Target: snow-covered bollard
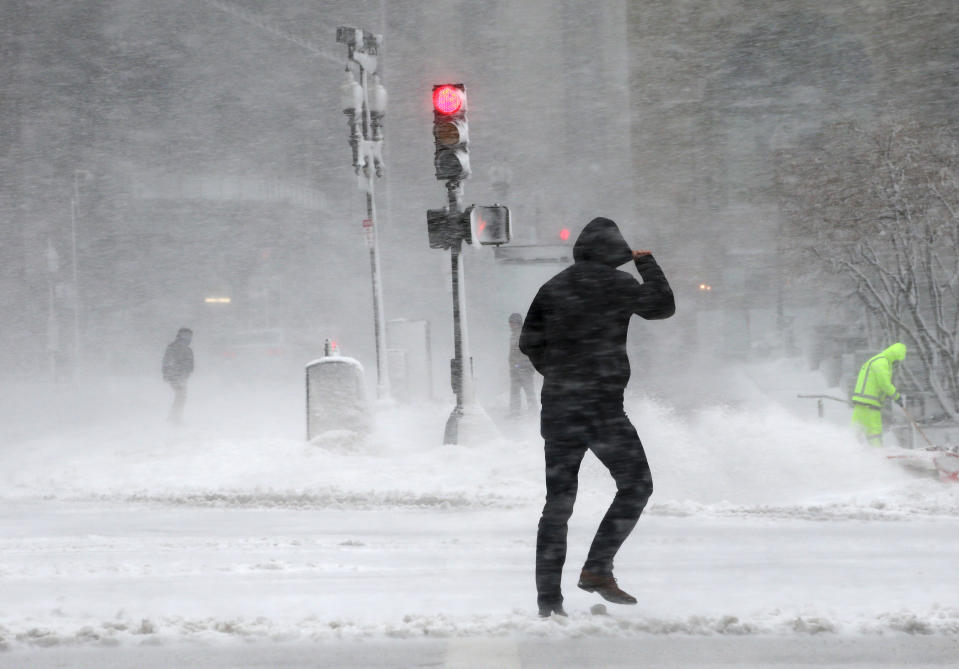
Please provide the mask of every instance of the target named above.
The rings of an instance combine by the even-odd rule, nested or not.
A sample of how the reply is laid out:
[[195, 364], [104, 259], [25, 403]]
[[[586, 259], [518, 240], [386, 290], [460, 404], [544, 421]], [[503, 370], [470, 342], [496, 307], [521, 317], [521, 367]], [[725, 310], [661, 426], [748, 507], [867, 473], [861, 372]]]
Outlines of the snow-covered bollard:
[[363, 365], [355, 359], [333, 354], [308, 363], [306, 369], [307, 440], [313, 440], [325, 433], [348, 431], [361, 436], [369, 433], [373, 425], [366, 395]]

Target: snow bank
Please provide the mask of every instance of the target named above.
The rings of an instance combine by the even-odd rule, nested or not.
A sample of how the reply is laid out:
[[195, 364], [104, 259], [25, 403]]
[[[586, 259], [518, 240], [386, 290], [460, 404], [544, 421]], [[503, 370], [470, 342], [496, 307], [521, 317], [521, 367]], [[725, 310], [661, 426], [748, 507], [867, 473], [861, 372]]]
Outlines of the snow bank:
[[[447, 447], [440, 442], [449, 406], [384, 404], [377, 409], [375, 432], [366, 441], [334, 435], [310, 445], [304, 441], [302, 388], [295, 378], [283, 383], [232, 383], [202, 378], [190, 388], [186, 425], [177, 428], [164, 423], [167, 390], [158, 383], [114, 379], [98, 387], [94, 402], [89, 392], [35, 398], [48, 404], [48, 419], [9, 428], [0, 457], [0, 498], [40, 498], [117, 500], [181, 505], [316, 508], [374, 508], [379, 507], [457, 509], [540, 505], [543, 494], [542, 447], [534, 416], [523, 423], [503, 423], [505, 438], [475, 447]], [[645, 444], [656, 486], [649, 513], [680, 515], [702, 514], [871, 519], [898, 518], [911, 514], [959, 516], [959, 487], [914, 477], [876, 451], [859, 445], [845, 424], [818, 420], [811, 406], [805, 416], [743, 373], [735, 380], [741, 402], [680, 412], [661, 398], [631, 397], [626, 406]], [[582, 469], [581, 505], [604, 506], [614, 491], [612, 480], [594, 457], [588, 455]], [[774, 375], [786, 386], [810, 389], [807, 383], [782, 380], [785, 370], [777, 368]]]
[[749, 635], [829, 635], [853, 633], [865, 635], [908, 634], [959, 634], [959, 608], [938, 608], [922, 612], [892, 611], [869, 618], [858, 616], [841, 619], [785, 614], [775, 611], [744, 617], [734, 615], [714, 616], [690, 616], [682, 618], [626, 617], [572, 612], [568, 618], [557, 616], [544, 620], [521, 609], [502, 615], [455, 616], [443, 615], [408, 615], [391, 622], [365, 623], [343, 618], [323, 618], [312, 616], [285, 622], [262, 617], [250, 618], [188, 618], [177, 616], [135, 619], [120, 613], [115, 618], [92, 624], [89, 620], [72, 619], [62, 614], [54, 625], [47, 619], [42, 626], [35, 626], [27, 619], [13, 628], [0, 626], [0, 650], [81, 646], [162, 645], [186, 642], [214, 644], [221, 643], [264, 641], [280, 643], [338, 641], [359, 641], [383, 637], [401, 639], [482, 637], [571, 638], [594, 637], [636, 637], [646, 635], [744, 636]]

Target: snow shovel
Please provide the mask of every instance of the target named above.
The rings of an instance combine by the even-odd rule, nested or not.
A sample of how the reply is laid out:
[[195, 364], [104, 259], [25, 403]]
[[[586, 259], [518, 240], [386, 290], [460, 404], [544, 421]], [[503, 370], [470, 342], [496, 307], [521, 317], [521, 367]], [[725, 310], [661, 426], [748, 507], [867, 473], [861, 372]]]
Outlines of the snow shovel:
[[818, 394], [797, 394], [797, 398], [808, 398], [817, 399], [817, 403], [818, 415], [820, 419], [824, 417], [824, 412], [823, 399], [828, 399], [836, 401], [852, 406], [852, 402], [848, 400], [843, 399], [828, 395]]
[[919, 433], [930, 447], [935, 448], [934, 444], [928, 438], [908, 411], [902, 405], [898, 405], [904, 414], [912, 425]]
[[913, 426], [925, 440], [931, 450], [938, 451], [938, 454], [932, 458], [932, 462], [936, 470], [941, 481], [948, 481], [959, 482], [959, 455], [942, 449], [934, 445], [922, 430], [911, 415], [904, 407], [900, 406], [904, 414]]

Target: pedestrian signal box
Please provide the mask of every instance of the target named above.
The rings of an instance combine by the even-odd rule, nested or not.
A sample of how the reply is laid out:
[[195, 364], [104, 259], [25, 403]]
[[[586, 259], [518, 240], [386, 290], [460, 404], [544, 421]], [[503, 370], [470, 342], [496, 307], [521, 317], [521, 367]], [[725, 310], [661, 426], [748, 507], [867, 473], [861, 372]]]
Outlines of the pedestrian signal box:
[[469, 225], [468, 229], [470, 237], [466, 240], [474, 244], [489, 245], [499, 245], [509, 243], [511, 236], [511, 219], [508, 207], [501, 205], [486, 206], [482, 205], [473, 205], [467, 211]]
[[450, 212], [448, 208], [427, 210], [427, 219], [430, 248], [445, 249], [456, 247], [463, 241], [475, 245], [500, 245], [508, 243], [511, 238], [511, 215], [507, 206], [498, 205], [472, 205], [463, 212], [459, 213]]

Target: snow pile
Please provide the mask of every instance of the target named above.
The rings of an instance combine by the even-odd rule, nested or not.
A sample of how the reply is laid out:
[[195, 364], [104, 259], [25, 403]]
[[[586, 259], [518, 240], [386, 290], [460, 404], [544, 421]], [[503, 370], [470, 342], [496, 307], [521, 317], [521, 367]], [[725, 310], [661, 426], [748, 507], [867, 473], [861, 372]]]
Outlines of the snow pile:
[[733, 615], [713, 616], [689, 616], [684, 618], [626, 617], [572, 612], [568, 618], [556, 616], [543, 620], [527, 611], [515, 610], [508, 614], [467, 616], [433, 615], [407, 615], [396, 621], [372, 623], [340, 618], [305, 617], [297, 620], [281, 621], [263, 617], [187, 618], [180, 616], [134, 619], [121, 612], [113, 619], [91, 624], [89, 620], [71, 619], [61, 612], [56, 626], [33, 625], [31, 620], [25, 620], [14, 628], [0, 626], [0, 650], [27, 647], [158, 645], [187, 642], [212, 644], [238, 641], [300, 642], [359, 641], [381, 637], [401, 639], [487, 637], [537, 637], [541, 638], [630, 637], [649, 635], [737, 636], [752, 635], [809, 635], [854, 633], [866, 635], [905, 634], [959, 634], [959, 608], [939, 608], [918, 613], [909, 611], [887, 612], [871, 618], [857, 616], [841, 620], [767, 612], [744, 618]]
[[[384, 406], [377, 412], [375, 433], [361, 440], [351, 433], [325, 435], [314, 443], [306, 443], [302, 394], [299, 384], [225, 387], [211, 379], [191, 387], [184, 426], [171, 426], [164, 422], [167, 397], [164, 387], [134, 382], [103, 387], [96, 408], [90, 406], [88, 393], [35, 399], [39, 405], [47, 399], [49, 412], [45, 420], [23, 421], [0, 454], [0, 498], [44, 498], [143, 501], [212, 506], [266, 506], [356, 508], [385, 507], [420, 507], [449, 508], [505, 506], [529, 502], [539, 481], [537, 448], [520, 447], [506, 439], [485, 445], [482, 449], [449, 448], [441, 443], [448, 407], [442, 405]], [[77, 414], [86, 414], [87, 420], [76, 420]]]
[[[285, 384], [230, 384], [202, 377], [190, 390], [186, 425], [177, 428], [163, 422], [168, 395], [160, 384], [115, 379], [99, 387], [94, 403], [89, 392], [48, 398], [48, 419], [9, 428], [0, 457], [0, 498], [48, 498], [152, 502], [176, 505], [313, 508], [421, 508], [454, 509], [538, 506], [543, 497], [542, 444], [533, 415], [519, 423], [501, 422], [505, 437], [474, 447], [447, 447], [440, 442], [449, 407], [444, 404], [379, 406], [374, 433], [363, 440], [351, 435], [330, 434], [312, 444], [306, 444], [301, 386], [289, 379]], [[649, 512], [676, 515], [753, 515], [774, 517], [890, 519], [912, 514], [959, 516], [959, 487], [916, 478], [886, 459], [881, 451], [860, 446], [847, 427], [792, 410], [744, 377], [736, 381], [743, 403], [707, 406], [682, 413], [662, 399], [630, 397], [626, 407], [645, 445], [654, 476], [655, 489]], [[588, 455], [582, 467], [581, 505], [604, 506], [614, 492], [613, 481], [594, 457]]]
[[919, 479], [885, 457], [884, 451], [862, 446], [847, 428], [816, 420], [804, 420], [776, 404], [767, 404], [761, 412], [745, 408], [710, 407], [691, 417], [680, 417], [660, 403], [644, 401], [631, 414], [643, 435], [656, 486], [651, 511], [681, 515], [709, 512], [725, 515], [751, 514], [819, 519], [839, 518], [888, 519], [910, 514], [959, 515], [959, 488], [928, 479]]

